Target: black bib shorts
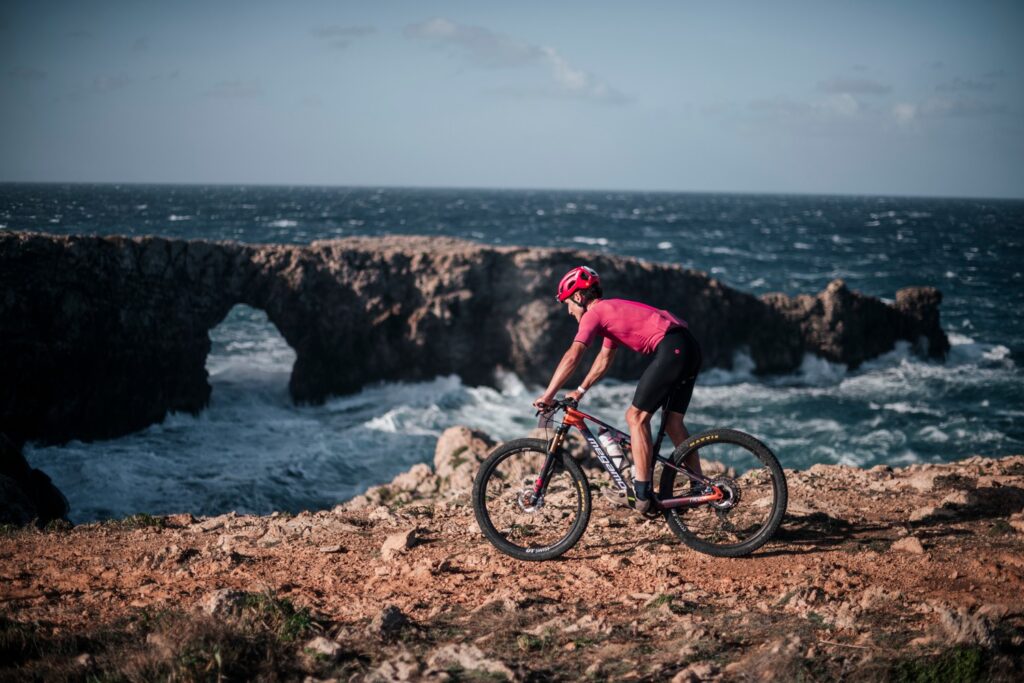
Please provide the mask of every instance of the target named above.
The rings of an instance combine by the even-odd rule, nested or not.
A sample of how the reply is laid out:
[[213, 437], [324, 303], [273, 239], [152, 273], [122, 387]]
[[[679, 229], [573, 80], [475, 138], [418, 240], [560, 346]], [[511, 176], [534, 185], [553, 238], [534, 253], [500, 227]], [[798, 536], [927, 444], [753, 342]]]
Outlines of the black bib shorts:
[[668, 406], [669, 411], [685, 414], [691, 399], [696, 379], [702, 365], [702, 357], [698, 342], [688, 328], [678, 327], [669, 330], [656, 348], [652, 360], [640, 378], [632, 402], [633, 406], [645, 412], [654, 413], [664, 404], [666, 398], [671, 394]]

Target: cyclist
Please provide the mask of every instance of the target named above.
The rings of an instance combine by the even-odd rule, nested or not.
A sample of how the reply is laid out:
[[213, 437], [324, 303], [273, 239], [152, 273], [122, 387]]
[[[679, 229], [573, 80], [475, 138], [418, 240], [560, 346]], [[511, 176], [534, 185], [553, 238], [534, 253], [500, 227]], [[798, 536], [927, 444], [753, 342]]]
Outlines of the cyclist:
[[[566, 303], [569, 312], [579, 323], [577, 334], [555, 370], [547, 389], [533, 404], [542, 410], [550, 405], [560, 387], [571, 377], [587, 349], [598, 336], [603, 338], [602, 347], [582, 383], [566, 396], [579, 400], [607, 371], [620, 345], [653, 358], [638, 382], [631, 405], [625, 415], [630, 431], [635, 470], [634, 475], [635, 509], [642, 514], [650, 510], [653, 493], [651, 485], [653, 456], [652, 452], [651, 418], [671, 393], [665, 430], [676, 446], [689, 437], [684, 418], [701, 364], [701, 350], [685, 321], [667, 311], [626, 299], [604, 299], [600, 279], [596, 271], [586, 265], [569, 270], [558, 285], [557, 301]], [[699, 458], [695, 452], [687, 457], [686, 466], [701, 474]]]

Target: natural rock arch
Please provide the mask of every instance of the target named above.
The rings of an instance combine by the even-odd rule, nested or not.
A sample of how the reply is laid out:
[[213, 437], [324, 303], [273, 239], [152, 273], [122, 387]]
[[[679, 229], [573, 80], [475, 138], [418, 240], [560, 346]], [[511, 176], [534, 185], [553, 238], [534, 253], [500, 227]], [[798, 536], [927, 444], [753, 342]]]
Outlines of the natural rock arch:
[[[580, 251], [486, 246], [454, 239], [417, 237], [351, 238], [294, 246], [202, 242], [158, 238], [72, 237], [0, 232], [0, 431], [16, 438], [54, 442], [115, 437], [161, 421], [168, 411], [200, 412], [211, 398], [204, 365], [211, 346], [208, 333], [238, 302], [263, 310], [297, 354], [288, 389], [297, 402], [318, 402], [380, 380], [421, 380], [454, 373], [471, 385], [490, 382], [498, 365], [513, 371], [527, 382], [544, 383], [574, 334], [574, 322], [552, 299], [553, 282], [570, 267], [586, 261], [602, 272], [608, 295], [634, 298], [680, 313], [692, 322], [707, 366], [729, 366], [736, 349], [749, 347], [758, 373], [787, 372], [799, 366], [805, 352], [852, 366], [893, 348], [896, 340], [927, 340], [928, 353], [939, 358], [950, 348], [939, 323], [940, 292], [928, 287], [900, 289], [892, 306], [852, 291], [837, 280], [816, 296], [771, 294], [758, 298], [732, 289], [700, 272], [633, 259]], [[621, 353], [608, 374], [624, 379], [637, 378], [646, 361], [638, 355]]]

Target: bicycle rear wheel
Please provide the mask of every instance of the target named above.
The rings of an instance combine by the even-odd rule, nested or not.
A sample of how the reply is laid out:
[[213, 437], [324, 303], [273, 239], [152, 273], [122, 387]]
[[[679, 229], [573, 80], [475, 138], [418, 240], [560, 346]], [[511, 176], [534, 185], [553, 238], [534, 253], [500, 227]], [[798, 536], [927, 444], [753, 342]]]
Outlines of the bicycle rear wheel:
[[483, 462], [474, 482], [473, 493], [473, 507], [479, 527], [491, 543], [501, 551], [517, 559], [535, 561], [558, 557], [575, 545], [585, 530], [591, 511], [591, 500], [587, 479], [577, 463], [562, 451], [558, 455], [541, 500], [532, 500], [533, 488], [547, 458], [547, 442], [540, 439], [519, 439], [502, 444]]
[[[684, 544], [697, 551], [719, 557], [737, 557], [750, 554], [767, 542], [779, 527], [786, 509], [788, 494], [784, 473], [776, 458], [766, 445], [749, 435], [735, 430], [716, 429], [693, 436], [673, 451], [672, 460], [679, 467], [688, 454], [698, 450], [704, 476], [708, 478], [726, 494], [725, 499], [690, 507], [683, 507], [666, 510], [664, 514], [671, 529]], [[687, 476], [664, 466], [659, 486], [659, 499], [688, 496], [692, 482]]]

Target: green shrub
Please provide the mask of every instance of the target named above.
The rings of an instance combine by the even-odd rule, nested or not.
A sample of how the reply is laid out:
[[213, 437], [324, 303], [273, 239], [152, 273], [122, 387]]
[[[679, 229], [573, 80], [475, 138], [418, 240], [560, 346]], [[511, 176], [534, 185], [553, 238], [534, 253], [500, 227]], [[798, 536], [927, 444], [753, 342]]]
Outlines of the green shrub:
[[978, 647], [958, 646], [933, 657], [923, 657], [899, 662], [892, 671], [892, 679], [900, 683], [966, 683], [987, 680], [986, 652]]

